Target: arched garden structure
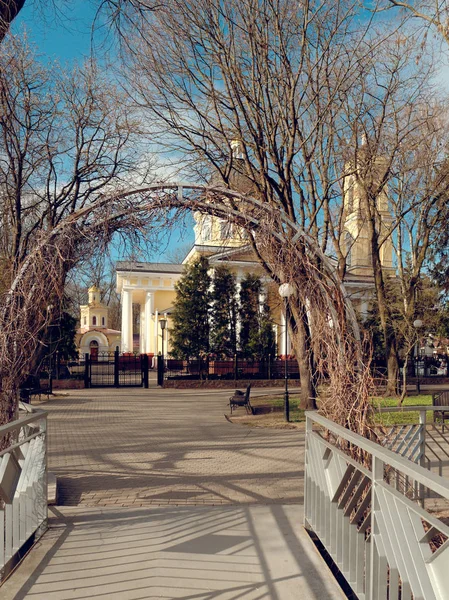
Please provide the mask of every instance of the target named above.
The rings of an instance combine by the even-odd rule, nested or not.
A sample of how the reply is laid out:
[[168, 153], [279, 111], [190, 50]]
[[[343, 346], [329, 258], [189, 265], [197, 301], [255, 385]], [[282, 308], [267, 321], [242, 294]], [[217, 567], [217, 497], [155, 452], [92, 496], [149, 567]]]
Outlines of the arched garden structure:
[[289, 298], [290, 332], [297, 356], [302, 358], [301, 384], [306, 408], [314, 408], [317, 382], [326, 383], [320, 391], [320, 410], [331, 419], [365, 435], [370, 421], [370, 380], [368, 366], [364, 364], [361, 339], [354, 309], [344, 287], [331, 262], [309, 235], [284, 213], [253, 197], [220, 187], [174, 183], [157, 183], [143, 188], [117, 192], [103, 196], [63, 221], [52, 230], [41, 232], [34, 248], [17, 271], [7, 294], [2, 298], [0, 318], [0, 341], [2, 398], [0, 422], [7, 422], [16, 415], [18, 386], [32, 368], [43, 334], [51, 321], [62, 297], [66, 275], [72, 267], [98, 248], [100, 243], [108, 243], [117, 231], [127, 235], [143, 234], [150, 229], [166, 228], [175, 224], [188, 211], [197, 211], [224, 219], [245, 230], [259, 260], [277, 284], [290, 283], [294, 292]]

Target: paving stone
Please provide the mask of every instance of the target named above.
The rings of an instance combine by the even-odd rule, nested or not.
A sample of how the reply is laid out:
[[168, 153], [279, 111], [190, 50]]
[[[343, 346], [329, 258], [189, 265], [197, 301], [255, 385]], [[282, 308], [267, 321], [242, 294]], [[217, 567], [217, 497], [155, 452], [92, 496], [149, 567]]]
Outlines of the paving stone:
[[166, 504], [167, 500], [176, 500], [177, 505], [255, 503], [302, 503], [302, 478], [304, 439], [303, 433], [297, 430], [251, 429], [229, 423], [224, 417], [230, 391], [191, 391], [130, 388], [78, 390], [63, 398], [53, 399], [43, 405], [49, 412], [49, 466], [58, 478], [59, 502], [64, 505], [106, 505], [112, 500], [129, 507], [137, 502], [146, 505]]
[[51, 400], [43, 405], [49, 412], [49, 467], [58, 477], [60, 507], [50, 507], [49, 529], [1, 589], [1, 600], [148, 600], [166, 598], [192, 600], [341, 600], [344, 596], [302, 527], [304, 436], [300, 431], [250, 429], [229, 423], [224, 419], [229, 391], [127, 390], [96, 390], [73, 391], [70, 396]]

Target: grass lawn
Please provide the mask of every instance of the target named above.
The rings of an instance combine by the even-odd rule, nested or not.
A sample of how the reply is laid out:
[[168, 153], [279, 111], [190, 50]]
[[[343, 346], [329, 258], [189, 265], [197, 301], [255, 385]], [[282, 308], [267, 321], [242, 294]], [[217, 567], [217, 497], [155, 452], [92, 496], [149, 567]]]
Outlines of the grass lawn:
[[[376, 423], [385, 425], [406, 424], [417, 424], [419, 421], [419, 412], [415, 411], [406, 412], [402, 412], [398, 406], [398, 398], [373, 398], [373, 404], [375, 408], [388, 407], [398, 407], [399, 411], [394, 413], [382, 413], [376, 412], [375, 419]], [[404, 399], [402, 406], [432, 406], [432, 395], [420, 395], [418, 396], [411, 396]], [[433, 415], [431, 411], [427, 413], [427, 422], [433, 422]]]
[[[295, 393], [289, 394], [290, 422], [297, 423], [305, 422], [305, 411], [299, 409], [300, 395]], [[283, 409], [284, 405], [284, 396], [277, 394], [275, 395], [270, 395], [251, 398], [251, 404], [255, 407], [263, 405], [268, 405], [281, 408]], [[278, 413], [274, 413], [280, 420], [284, 421], [284, 411]]]
[[[267, 414], [253, 415], [244, 414], [244, 409], [239, 409], [238, 414], [233, 413], [232, 417], [228, 417], [232, 422], [251, 427], [256, 427], [282, 429], [289, 429], [304, 428], [305, 418], [304, 412], [298, 408], [299, 398], [298, 394], [293, 393], [289, 395], [290, 415], [290, 423], [285, 422], [283, 410]], [[251, 403], [253, 407], [264, 406], [271, 406], [283, 409], [284, 403], [283, 393], [276, 393], [278, 394], [251, 397]]]
[[[284, 412], [279, 412], [253, 416], [249, 415], [241, 415], [234, 417], [231, 419], [242, 424], [265, 427], [280, 427], [287, 426], [284, 419]], [[414, 424], [419, 422], [419, 412], [415, 411], [405, 412], [399, 409], [398, 412], [390, 413], [381, 413], [376, 410], [375, 419], [376, 424], [388, 426], [398, 424]], [[284, 404], [284, 399], [283, 394], [277, 394], [255, 397], [250, 400], [254, 407], [265, 405], [270, 405], [276, 407], [283, 408]], [[290, 394], [290, 422], [293, 424], [305, 423], [305, 412], [298, 407], [300, 398], [298, 394]], [[403, 406], [427, 406], [432, 404], [432, 395], [408, 396], [403, 401]], [[377, 397], [373, 399], [373, 404], [375, 408], [388, 407], [398, 407], [398, 398], [385, 398]], [[433, 419], [432, 412], [427, 412], [427, 421], [432, 423]]]

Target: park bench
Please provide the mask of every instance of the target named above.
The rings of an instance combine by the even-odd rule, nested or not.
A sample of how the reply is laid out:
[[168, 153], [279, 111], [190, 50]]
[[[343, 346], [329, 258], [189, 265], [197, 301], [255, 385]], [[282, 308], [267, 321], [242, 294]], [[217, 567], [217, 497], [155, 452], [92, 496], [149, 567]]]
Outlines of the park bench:
[[[437, 407], [440, 406], [449, 406], [449, 391], [445, 391], [441, 392], [432, 394], [432, 405]], [[446, 411], [434, 411], [434, 421], [441, 419], [443, 426], [443, 432], [444, 430], [444, 424], [446, 419], [449, 419], [449, 411], [445, 410]]]
[[39, 396], [39, 400], [42, 394], [47, 395], [47, 399], [52, 391], [47, 387], [42, 387], [40, 383], [40, 377], [33, 375], [29, 375], [24, 382], [20, 387], [19, 392], [20, 398], [23, 402], [30, 403], [32, 396]]
[[241, 390], [236, 390], [233, 396], [231, 396], [229, 401], [230, 405], [230, 411], [232, 415], [233, 408], [238, 407], [245, 407], [248, 414], [253, 414], [253, 409], [250, 403], [250, 398], [251, 384], [249, 384], [246, 389], [246, 392], [240, 391]]

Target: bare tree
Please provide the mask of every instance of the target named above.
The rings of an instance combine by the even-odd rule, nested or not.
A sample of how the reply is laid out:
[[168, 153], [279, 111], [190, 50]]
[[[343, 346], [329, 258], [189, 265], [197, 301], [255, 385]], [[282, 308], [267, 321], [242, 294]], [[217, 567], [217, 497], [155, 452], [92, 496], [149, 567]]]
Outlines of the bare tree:
[[444, 41], [449, 42], [449, 30], [448, 26], [449, 18], [449, 5], [447, 1], [437, 2], [433, 2], [429, 0], [413, 0], [409, 1], [395, 0], [386, 0], [393, 7], [398, 8], [405, 14], [421, 22], [425, 28], [435, 28]]
[[[368, 437], [375, 437], [371, 424], [372, 408], [369, 399], [371, 378], [364, 362], [357, 321], [352, 305], [332, 265], [322, 252], [316, 242], [283, 212], [247, 195], [202, 186], [192, 187], [187, 195], [174, 186], [157, 184], [146, 188], [134, 190], [101, 198], [62, 221], [50, 231], [44, 232], [21, 266], [0, 305], [0, 373], [2, 385], [1, 422], [5, 422], [14, 416], [16, 409], [16, 392], [20, 376], [29, 368], [39, 343], [39, 338], [49, 321], [49, 307], [45, 306], [48, 295], [56, 296], [62, 289], [67, 270], [92, 251], [92, 240], [100, 238], [106, 243], [116, 231], [134, 232], [138, 229], [143, 232], [148, 224], [154, 225], [154, 220], [164, 221], [163, 227], [174, 223], [187, 211], [197, 211], [227, 219], [259, 237], [261, 251], [273, 268], [282, 271], [292, 286], [297, 300], [291, 304], [294, 315], [298, 318], [297, 307], [310, 302], [309, 319], [317, 335], [317, 368], [319, 375], [330, 380], [330, 394], [323, 395], [322, 410], [324, 414], [347, 427]], [[230, 200], [245, 202], [249, 210], [246, 214], [230, 208]], [[320, 257], [321, 271], [317, 271], [313, 257]], [[293, 242], [288, 238], [287, 230], [295, 231], [295, 238]]]
[[0, 138], [1, 256], [14, 274], [27, 255], [39, 231], [53, 228], [64, 218], [94, 200], [102, 191], [123, 185], [133, 176], [137, 184], [141, 180], [139, 144], [140, 125], [113, 84], [100, 75], [95, 65], [87, 64], [67, 74], [62, 73], [57, 65], [44, 67], [36, 62], [31, 49], [17, 40], [11, 39], [1, 46], [0, 61]]
[[2, 41], [9, 29], [9, 27], [12, 22], [17, 16], [22, 9], [25, 4], [25, 0], [0, 0], [0, 42]]
[[[151, 7], [151, 3], [141, 0], [98, 0], [97, 18], [103, 13], [107, 20], [113, 25], [120, 35], [131, 24], [135, 22], [136, 17], [142, 18]], [[0, 44], [9, 30], [10, 26], [25, 6], [27, 0], [0, 0]], [[68, 0], [51, 0], [50, 5], [56, 14], [63, 14], [64, 18], [68, 17], [61, 11]], [[66, 9], [70, 9], [70, 5], [65, 7]]]
[[[153, 116], [154, 128], [160, 139], [182, 153], [188, 165], [207, 164], [215, 180], [232, 189], [243, 183], [246, 191], [285, 212], [293, 222], [300, 224], [326, 252], [332, 247], [336, 254], [340, 276], [345, 277], [348, 251], [344, 244], [345, 210], [343, 199], [344, 182], [351, 170], [364, 190], [366, 219], [377, 294], [382, 306], [392, 381], [396, 382], [397, 351], [383, 286], [385, 277], [381, 258], [387, 230], [379, 228], [378, 202], [394, 172], [392, 165], [407, 137], [414, 130], [419, 119], [413, 103], [424, 102], [422, 91], [429, 76], [428, 64], [415, 65], [416, 49], [411, 45], [404, 47], [403, 37], [384, 24], [382, 34], [370, 21], [360, 20], [359, 4], [343, 1], [313, 6], [308, 3], [293, 5], [285, 1], [243, 2], [210, 0], [194, 6], [175, 0], [151, 13], [151, 26], [130, 43], [134, 49], [126, 66], [131, 90], [137, 102]], [[316, 395], [315, 361], [306, 306], [298, 306], [297, 319], [292, 321], [302, 384], [302, 407], [311, 406]], [[249, 240], [258, 259], [275, 282], [283, 282], [278, 271], [273, 271], [263, 257], [255, 237], [250, 235]]]

